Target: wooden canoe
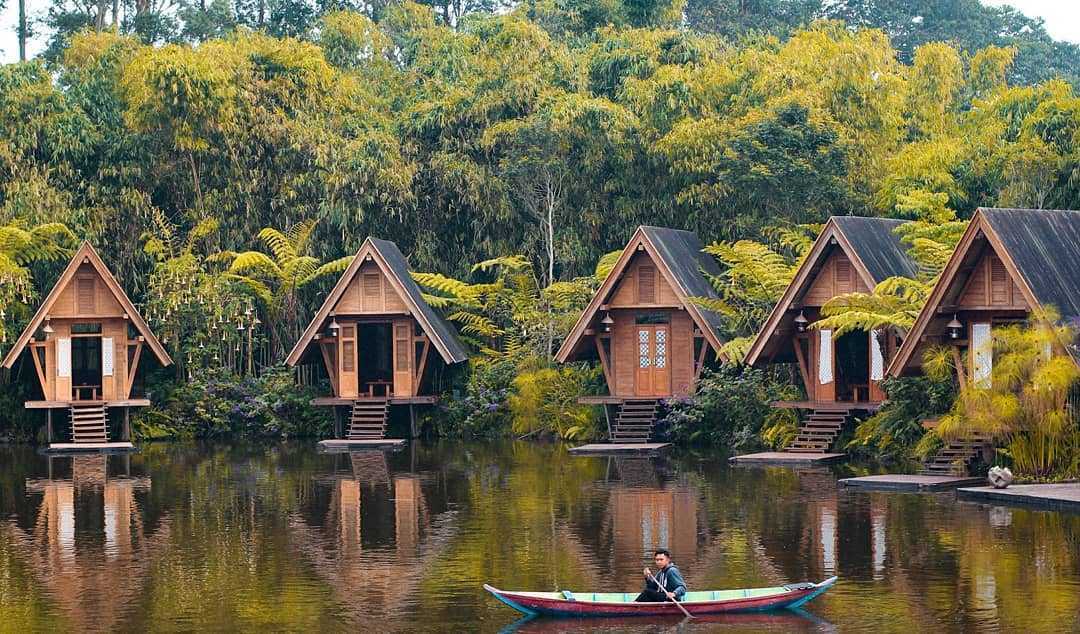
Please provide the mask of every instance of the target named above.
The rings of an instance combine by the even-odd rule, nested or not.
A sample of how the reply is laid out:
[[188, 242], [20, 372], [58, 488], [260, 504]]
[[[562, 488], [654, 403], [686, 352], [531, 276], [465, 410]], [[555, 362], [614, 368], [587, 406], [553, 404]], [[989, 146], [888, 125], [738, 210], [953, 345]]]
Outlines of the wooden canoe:
[[[679, 607], [670, 602], [635, 602], [638, 593], [593, 593], [504, 591], [485, 584], [484, 588], [505, 604], [525, 614], [563, 617], [662, 616], [684, 616]], [[808, 582], [767, 588], [687, 592], [681, 604], [692, 616], [738, 612], [754, 612], [798, 608], [827, 590], [839, 579], [835, 576], [819, 583]]]

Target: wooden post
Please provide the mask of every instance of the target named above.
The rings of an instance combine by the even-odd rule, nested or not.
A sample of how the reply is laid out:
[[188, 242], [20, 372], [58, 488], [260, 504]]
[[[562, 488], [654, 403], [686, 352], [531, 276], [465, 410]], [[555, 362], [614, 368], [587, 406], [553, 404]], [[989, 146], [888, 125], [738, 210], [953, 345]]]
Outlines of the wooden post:
[[332, 408], [334, 413], [334, 438], [338, 439], [342, 438], [342, 434], [340, 433], [341, 421], [341, 408], [335, 404]]
[[50, 407], [47, 411], [47, 441], [50, 446], [52, 443], [52, 410]]
[[414, 439], [419, 437], [419, 435], [415, 413], [415, 408], [414, 404], [409, 403], [410, 429], [410, 438]]
[[124, 407], [124, 419], [123, 440], [131, 442], [130, 412], [130, 407]]

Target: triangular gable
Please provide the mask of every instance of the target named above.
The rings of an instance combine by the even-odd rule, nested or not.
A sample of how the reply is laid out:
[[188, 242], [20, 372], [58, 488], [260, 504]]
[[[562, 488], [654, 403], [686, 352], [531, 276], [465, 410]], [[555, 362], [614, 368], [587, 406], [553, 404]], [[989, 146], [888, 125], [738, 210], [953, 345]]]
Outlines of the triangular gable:
[[369, 256], [390, 283], [411, 314], [417, 321], [445, 362], [449, 364], [467, 361], [467, 352], [454, 334], [452, 329], [422, 298], [421, 291], [409, 274], [408, 267], [404, 257], [393, 242], [368, 237], [364, 242], [286, 359], [287, 365], [294, 366], [299, 362], [326, 320], [333, 311]]
[[52, 308], [63, 292], [72, 281], [81, 265], [86, 261], [93, 267], [150, 348], [160, 363], [164, 366], [171, 365], [172, 361], [170, 357], [92, 246], [88, 241], [84, 241], [73, 257], [32, 319], [4, 359], [2, 367], [11, 368], [30, 340], [49, 314]]
[[[662, 232], [675, 232], [676, 230], [642, 226], [636, 230], [615, 264], [566, 338], [555, 357], [556, 362], [564, 363], [570, 360], [585, 334], [588, 326], [615, 289], [640, 246], [651, 259], [714, 350], [719, 351], [722, 345], [714, 323], [707, 318], [703, 309], [690, 301], [690, 297], [707, 294], [715, 297], [715, 292], [696, 268], [690, 273], [690, 263], [681, 261], [687, 259], [687, 254], [672, 261], [669, 245], [659, 244]], [[692, 289], [688, 287], [686, 278], [690, 275], [700, 277], [703, 282]], [[692, 262], [698, 262], [696, 253]]]
[[[1043, 307], [1032, 291], [1029, 282], [1018, 268], [1009, 249], [1005, 246], [997, 232], [986, 216], [991, 210], [979, 208], [976, 212], [966, 229], [906, 338], [887, 369], [890, 376], [900, 376], [908, 365], [943, 301], [948, 297], [961, 295], [968, 286], [969, 279], [957, 279], [962, 272], [966, 274], [964, 263], [972, 260], [973, 255], [971, 251], [978, 238], [985, 237], [991, 249], [1004, 266], [1012, 282], [1016, 284], [1029, 307]], [[1037, 210], [1029, 210], [1034, 214]], [[1051, 257], [1059, 257], [1059, 253]]]
[[[866, 264], [867, 256], [874, 256], [871, 246], [879, 242], [881, 246], [898, 241], [890, 232], [903, 222], [880, 219], [859, 218], [863, 225], [854, 243], [845, 230], [855, 217], [830, 217], [798, 269], [793, 279], [757, 334], [745, 359], [747, 365], [753, 365], [762, 360], [763, 351], [780, 326], [785, 315], [796, 299], [802, 296], [814, 282], [817, 271], [823, 266], [833, 251], [830, 247], [834, 244], [847, 256], [859, 278], [867, 288], [872, 290], [877, 284], [892, 275], [914, 275], [914, 265], [895, 257], [890, 261], [875, 261], [873, 271]], [[874, 240], [872, 235], [888, 232], [889, 237], [879, 236]]]

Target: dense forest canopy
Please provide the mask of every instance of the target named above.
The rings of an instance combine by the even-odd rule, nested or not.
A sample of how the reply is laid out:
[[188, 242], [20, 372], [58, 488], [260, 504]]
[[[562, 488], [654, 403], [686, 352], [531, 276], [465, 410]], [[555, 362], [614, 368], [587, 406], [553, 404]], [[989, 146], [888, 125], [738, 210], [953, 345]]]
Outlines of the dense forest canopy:
[[[395, 239], [417, 269], [467, 278], [474, 262], [521, 252], [532, 262], [539, 286], [590, 276], [601, 255], [621, 246], [637, 223], [695, 229], [707, 243], [748, 238], [776, 242], [767, 228], [818, 223], [834, 213], [927, 218], [926, 200], [966, 218], [976, 206], [1080, 207], [1080, 101], [1074, 92], [1075, 47], [1050, 41], [1038, 20], [976, 3], [894, 3], [797, 1], [689, 3], [628, 0], [539, 0], [509, 6], [497, 3], [151, 2], [131, 2], [53, 3], [45, 22], [53, 44], [40, 60], [0, 67], [0, 221], [23, 232], [56, 221], [96, 243], [137, 301], [163, 315], [176, 316], [172, 306], [212, 297], [216, 306], [254, 306], [274, 325], [272, 349], [279, 355], [350, 254], [368, 234]], [[36, 286], [6, 300], [7, 331], [15, 333], [60, 261], [39, 257]], [[197, 332], [197, 319], [173, 330]], [[267, 243], [268, 227], [283, 239]]]

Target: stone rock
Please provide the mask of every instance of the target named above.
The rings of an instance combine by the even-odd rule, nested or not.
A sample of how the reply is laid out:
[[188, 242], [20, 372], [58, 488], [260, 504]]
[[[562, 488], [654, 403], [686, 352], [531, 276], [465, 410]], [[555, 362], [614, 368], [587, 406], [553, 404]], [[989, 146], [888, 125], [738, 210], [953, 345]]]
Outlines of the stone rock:
[[994, 466], [989, 470], [987, 478], [989, 482], [994, 488], [1001, 489], [1007, 488], [1013, 482], [1014, 477], [1010, 469], [1006, 467], [1002, 467]]

